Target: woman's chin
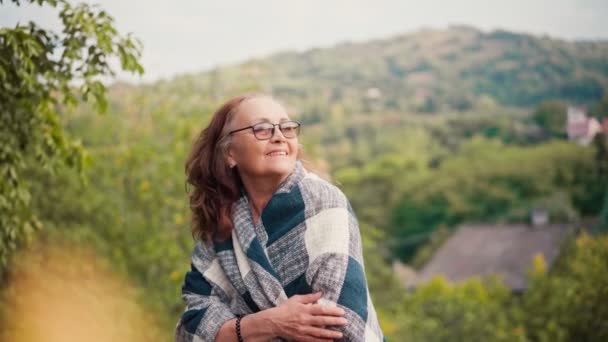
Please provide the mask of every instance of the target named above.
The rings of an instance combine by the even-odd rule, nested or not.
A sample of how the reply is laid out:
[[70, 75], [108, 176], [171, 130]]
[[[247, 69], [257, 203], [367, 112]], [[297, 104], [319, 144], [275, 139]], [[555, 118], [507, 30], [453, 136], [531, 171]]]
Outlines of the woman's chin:
[[284, 159], [286, 160], [278, 160], [269, 165], [268, 166], [266, 170], [268, 175], [274, 175], [287, 176], [292, 173], [295, 167], [295, 162], [296, 161]]

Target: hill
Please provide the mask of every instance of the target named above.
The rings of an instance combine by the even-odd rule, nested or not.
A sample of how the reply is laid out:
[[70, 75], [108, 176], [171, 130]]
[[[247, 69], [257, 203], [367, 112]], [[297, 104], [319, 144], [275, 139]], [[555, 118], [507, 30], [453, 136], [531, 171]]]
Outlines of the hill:
[[321, 120], [321, 110], [338, 102], [351, 111], [364, 112], [379, 111], [422, 112], [466, 111], [489, 102], [505, 106], [533, 106], [544, 100], [557, 98], [583, 105], [597, 101], [608, 86], [608, 41], [568, 41], [503, 31], [484, 32], [470, 27], [456, 26], [445, 30], [422, 30], [385, 39], [356, 43], [342, 43], [330, 48], [314, 49], [303, 52], [285, 52], [231, 66], [221, 67], [208, 72], [180, 76], [170, 81], [159, 82], [154, 86], [170, 92], [188, 89], [201, 95], [208, 94], [222, 98], [233, 92], [238, 87], [268, 91], [299, 107], [307, 122], [312, 123]]

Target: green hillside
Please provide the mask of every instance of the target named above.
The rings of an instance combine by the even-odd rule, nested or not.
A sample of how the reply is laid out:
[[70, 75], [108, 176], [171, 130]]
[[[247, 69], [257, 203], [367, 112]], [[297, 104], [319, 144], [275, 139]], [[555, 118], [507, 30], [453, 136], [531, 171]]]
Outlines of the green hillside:
[[484, 32], [468, 27], [453, 27], [446, 30], [423, 30], [386, 39], [359, 43], [342, 43], [330, 48], [314, 49], [299, 53], [294, 52], [282, 53], [201, 74], [178, 77], [166, 85], [170, 88], [177, 88], [186, 83], [197, 86], [191, 90], [211, 91], [220, 97], [236, 84], [259, 87], [298, 105], [309, 122], [321, 119], [315, 110], [334, 103], [349, 103], [353, 111], [398, 111], [415, 112], [466, 111], [482, 103], [494, 101], [504, 106], [532, 106], [546, 99], [557, 98], [580, 104], [588, 104], [601, 98], [602, 92], [608, 85], [608, 42], [573, 42], [502, 31]]
[[[273, 91], [280, 95], [309, 98], [316, 95], [314, 91], [324, 90], [329, 102], [351, 96], [364, 98], [369, 87], [377, 87], [382, 94], [378, 109], [393, 110], [437, 110], [444, 109], [467, 110], [483, 95], [489, 95], [503, 105], [533, 105], [544, 99], [557, 98], [584, 103], [599, 99], [608, 83], [608, 42], [572, 42], [501, 31], [486, 33], [467, 27], [454, 27], [448, 30], [424, 30], [383, 40], [360, 43], [341, 44], [329, 49], [316, 49], [301, 53], [286, 53], [246, 64], [251, 68], [260, 68], [262, 74], [270, 78]], [[310, 86], [311, 90], [302, 91], [302, 85]], [[423, 102], [421, 107], [419, 100], [430, 101], [433, 105]]]

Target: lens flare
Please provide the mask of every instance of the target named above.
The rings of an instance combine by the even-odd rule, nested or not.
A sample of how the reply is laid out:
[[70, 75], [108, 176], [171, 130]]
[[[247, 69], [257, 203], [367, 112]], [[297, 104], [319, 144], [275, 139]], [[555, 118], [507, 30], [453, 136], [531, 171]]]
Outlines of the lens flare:
[[18, 256], [11, 267], [2, 292], [0, 330], [0, 340], [18, 342], [41, 341], [53, 342], [88, 341], [159, 341], [161, 336], [152, 316], [140, 305], [134, 288], [122, 277], [112, 272], [109, 263], [105, 262], [93, 253], [66, 243], [50, 246], [37, 245]]

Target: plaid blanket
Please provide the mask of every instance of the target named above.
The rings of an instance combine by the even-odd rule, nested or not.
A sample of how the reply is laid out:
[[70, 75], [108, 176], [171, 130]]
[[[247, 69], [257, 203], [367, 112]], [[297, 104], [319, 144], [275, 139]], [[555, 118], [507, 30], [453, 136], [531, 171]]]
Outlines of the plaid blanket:
[[276, 306], [291, 296], [321, 291], [324, 303], [334, 303], [346, 311], [347, 326], [333, 328], [343, 332], [343, 339], [347, 341], [382, 341], [383, 337], [369, 293], [365, 276], [360, 234], [355, 214], [343, 193], [336, 187], [304, 169], [298, 161], [295, 170], [279, 187], [265, 207], [258, 224], [254, 224], [249, 208], [247, 197], [243, 196], [234, 204], [232, 217], [234, 224], [232, 238], [226, 241], [207, 244], [198, 241], [193, 251], [191, 269], [186, 275], [181, 294], [188, 305], [176, 326], [175, 341], [213, 341], [222, 324], [238, 315], [245, 315]]

